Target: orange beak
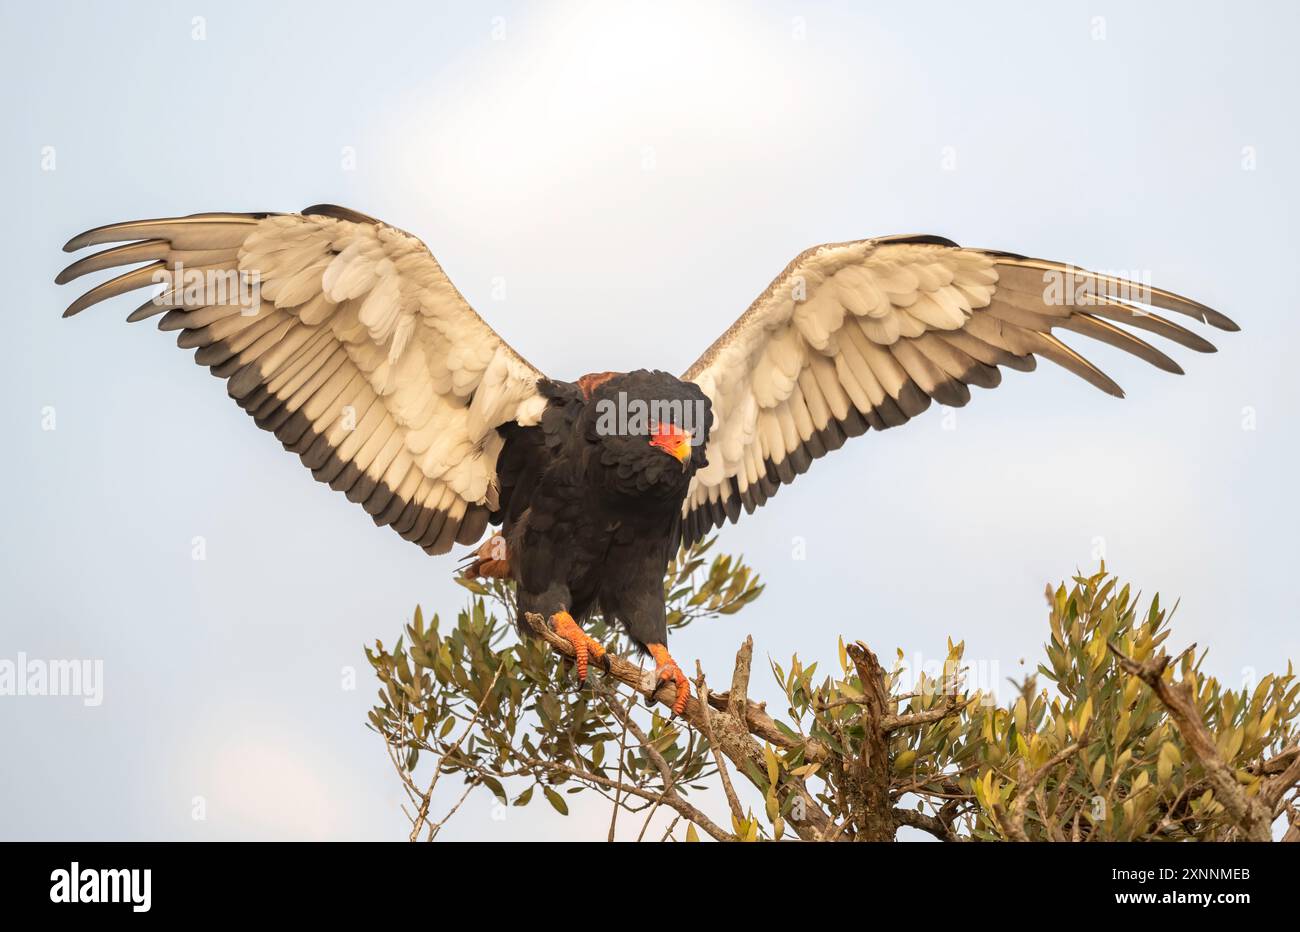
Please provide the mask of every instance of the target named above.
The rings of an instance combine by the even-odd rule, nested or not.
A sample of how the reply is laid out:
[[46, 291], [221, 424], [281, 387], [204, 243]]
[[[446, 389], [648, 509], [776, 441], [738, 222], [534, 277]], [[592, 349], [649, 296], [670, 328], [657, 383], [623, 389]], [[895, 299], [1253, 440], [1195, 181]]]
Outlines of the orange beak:
[[685, 469], [690, 459], [692, 451], [691, 444], [692, 436], [690, 432], [671, 424], [663, 424], [656, 428], [649, 442], [653, 446], [658, 448], [671, 455], [679, 461]]

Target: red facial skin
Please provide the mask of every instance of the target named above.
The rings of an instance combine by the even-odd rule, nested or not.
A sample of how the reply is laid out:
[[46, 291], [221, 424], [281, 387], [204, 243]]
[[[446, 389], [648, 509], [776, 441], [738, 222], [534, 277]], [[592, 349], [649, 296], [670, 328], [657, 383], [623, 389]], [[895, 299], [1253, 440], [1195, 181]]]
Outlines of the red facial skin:
[[691, 442], [692, 436], [690, 432], [671, 424], [665, 424], [657, 427], [650, 439], [649, 444], [662, 450], [675, 458], [685, 467], [691, 456]]

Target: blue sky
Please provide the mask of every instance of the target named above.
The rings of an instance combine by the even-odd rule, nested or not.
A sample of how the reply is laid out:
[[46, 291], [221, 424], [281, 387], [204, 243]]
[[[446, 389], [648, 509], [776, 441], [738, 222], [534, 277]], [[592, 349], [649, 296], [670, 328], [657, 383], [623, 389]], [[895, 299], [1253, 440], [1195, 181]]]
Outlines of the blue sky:
[[[1244, 332], [1214, 335], [1219, 355], [1174, 352], [1188, 374], [1174, 378], [1105, 348], [1088, 351], [1130, 394], [1117, 402], [1048, 364], [976, 397], [948, 423], [937, 409], [899, 430], [859, 439], [722, 536], [722, 548], [743, 553], [769, 583], [765, 597], [738, 618], [692, 627], [673, 643], [678, 659], [723, 671], [746, 632], [771, 657], [833, 658], [837, 635], [923, 659], [942, 657], [948, 634], [967, 639], [968, 657], [999, 678], [1036, 663], [1045, 632], [1042, 584], [1106, 563], [1146, 591], [1181, 598], [1173, 641], [1211, 646], [1209, 668], [1234, 686], [1300, 656], [1293, 604], [1297, 374], [1289, 351], [1299, 335], [1293, 287], [1300, 183], [1294, 170], [1297, 6], [1283, 3], [587, 4], [282, 3], [6, 4], [0, 13], [5, 141], [0, 158], [9, 221], [0, 228], [10, 343], [0, 393], [6, 448], [0, 656], [102, 659], [105, 701], [93, 709], [70, 697], [0, 697], [6, 765], [0, 774], [0, 838], [404, 838], [398, 787], [378, 739], [361, 726], [371, 697], [361, 644], [395, 635], [415, 604], [447, 613], [462, 603], [449, 558], [430, 559], [317, 482], [227, 399], [222, 386], [148, 325], [126, 326], [127, 299], [60, 321], [73, 292], [53, 285], [69, 235], [112, 220], [210, 210], [292, 210], [330, 200], [382, 218], [423, 237], [468, 299], [526, 357], [556, 378], [647, 365], [682, 371], [801, 249], [816, 243], [914, 231], [1106, 269], [1139, 270], [1236, 318]], [[604, 811], [579, 807], [567, 823], [536, 807], [502, 814], [474, 796], [444, 837], [487, 839], [598, 835]]]

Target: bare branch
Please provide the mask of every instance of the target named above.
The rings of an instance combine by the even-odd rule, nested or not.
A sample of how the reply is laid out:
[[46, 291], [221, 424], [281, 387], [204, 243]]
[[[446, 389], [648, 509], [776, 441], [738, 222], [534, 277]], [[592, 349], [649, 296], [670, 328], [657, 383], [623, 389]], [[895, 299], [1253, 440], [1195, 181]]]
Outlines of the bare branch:
[[893, 819], [896, 824], [909, 826], [924, 831], [945, 842], [959, 842], [963, 840], [953, 829], [950, 825], [938, 818], [913, 809], [903, 809], [895, 808], [893, 812]]
[[1300, 755], [1296, 755], [1291, 761], [1290, 765], [1277, 776], [1267, 779], [1259, 794], [1260, 801], [1274, 817], [1281, 815], [1285, 808], [1283, 801], [1286, 794], [1300, 783]]
[[1140, 663], [1126, 656], [1112, 643], [1108, 643], [1109, 649], [1126, 672], [1139, 678], [1150, 686], [1168, 711], [1189, 749], [1201, 764], [1217, 801], [1222, 804], [1245, 838], [1252, 841], [1271, 841], [1272, 808], [1258, 798], [1248, 797], [1232, 770], [1220, 755], [1213, 737], [1199, 714], [1191, 686], [1187, 682], [1174, 683], [1165, 679], [1164, 674], [1171, 660], [1164, 651]]
[[1288, 828], [1281, 840], [1285, 842], [1293, 843], [1300, 842], [1300, 808], [1293, 804], [1287, 808], [1288, 821], [1289, 823]]
[[856, 760], [845, 760], [845, 787], [858, 829], [857, 837], [870, 841], [893, 841], [897, 826], [890, 796], [892, 777], [888, 752], [889, 739], [884, 727], [890, 705], [884, 671], [874, 653], [861, 641], [846, 645], [846, 651], [856, 669], [862, 692], [862, 714], [860, 720], [863, 730], [860, 754]]
[[[621, 802], [621, 789], [615, 791], [610, 822], [607, 835], [607, 841], [611, 842], [615, 840], [618, 813], [622, 807]], [[618, 779], [620, 783], [625, 773], [625, 763], [626, 741], [628, 729], [625, 722], [620, 734], [618, 757], [619, 763]], [[617, 690], [615, 690], [615, 702], [617, 699]]]
[[421, 803], [409, 837], [412, 842], [417, 840], [420, 829], [426, 822], [433, 793], [442, 774], [442, 765], [445, 760], [456, 753], [467, 736], [472, 732], [505, 666], [499, 664], [473, 716], [460, 736], [439, 758], [434, 768], [434, 772], [427, 790], [421, 796]]
[[524, 761], [529, 766], [537, 767], [546, 770], [558, 770], [578, 779], [591, 782], [610, 789], [620, 788], [624, 794], [636, 796], [654, 802], [661, 802], [678, 812], [683, 817], [696, 824], [712, 837], [721, 841], [735, 841], [736, 837], [715, 824], [702, 812], [675, 793], [657, 793], [624, 783], [620, 783], [605, 777], [575, 768], [569, 765], [553, 761], [545, 761], [535, 758], [529, 758]]
[[975, 697], [970, 697], [960, 701], [956, 695], [950, 694], [945, 703], [941, 706], [919, 712], [900, 715], [886, 715], [882, 721], [880, 726], [884, 732], [889, 733], [903, 728], [923, 725], [935, 722], [954, 714], [958, 713], [975, 701]]
[[1029, 841], [1024, 828], [1024, 818], [1029, 799], [1039, 785], [1051, 771], [1072, 757], [1088, 744], [1088, 739], [1086, 734], [1080, 741], [1068, 744], [1030, 774], [1025, 775], [1023, 761], [1021, 765], [1022, 775], [1003, 822], [1003, 827], [1011, 841], [1025, 842]]
[[[608, 675], [630, 686], [648, 700], [671, 707], [676, 695], [674, 683], [656, 681], [652, 673], [612, 653], [607, 653], [601, 660], [592, 659], [591, 666], [602, 668]], [[747, 730], [756, 737], [773, 745], [788, 750], [803, 748], [805, 759], [811, 762], [827, 760], [827, 752], [819, 743], [810, 741], [805, 744], [790, 738], [777, 727], [775, 721], [766, 713], [763, 704], [749, 701], [744, 705]], [[524, 616], [528, 628], [545, 640], [554, 651], [570, 658], [574, 656], [573, 645], [555, 633], [540, 615], [529, 613]], [[690, 724], [702, 730], [702, 719], [698, 701], [695, 697], [690, 697], [682, 716]], [[725, 712], [729, 710], [730, 698], [729, 693], [713, 693], [709, 700], [712, 708]]]
[[737, 654], [727, 706], [727, 712], [739, 720], [744, 720], [746, 716], [745, 711], [748, 704], [747, 693], [749, 679], [751, 674], [753, 641], [751, 636], [747, 636]]
[[746, 816], [730, 778], [723, 755], [718, 745], [713, 731], [709, 706], [709, 692], [701, 664], [697, 660], [696, 665], [697, 673], [696, 684], [698, 693], [702, 700], [701, 706], [703, 730], [707, 739], [733, 816], [738, 823], [744, 821]]
[[[748, 777], [745, 764], [760, 774], [766, 769], [762, 749], [753, 736], [785, 749], [805, 749], [805, 760], [812, 756], [808, 747], [785, 736], [760, 704], [749, 701], [732, 703], [730, 696], [711, 695], [709, 699], [711, 708], [726, 712], [735, 705], [745, 714], [743, 722], [732, 713], [710, 718], [710, 723], [719, 748]], [[796, 796], [795, 805], [787, 822], [802, 839], [819, 840], [829, 837], [835, 828], [830, 819], [799, 778], [790, 777], [783, 785], [783, 790]], [[593, 665], [602, 667], [608, 675], [630, 686], [647, 699], [671, 707], [676, 695], [675, 684], [656, 682], [653, 674], [608, 651], [599, 661], [593, 661]], [[567, 657], [574, 657], [573, 645], [553, 631], [540, 615], [528, 612], [524, 617], [525, 623], [555, 651]], [[703, 733], [703, 710], [697, 698], [691, 696], [681, 717]], [[746, 662], [746, 648], [743, 644], [737, 658], [737, 666]], [[636, 794], [653, 800], [658, 798], [641, 792]], [[747, 650], [752, 657], [752, 640]], [[684, 817], [696, 821], [693, 817], [683, 812]], [[793, 817], [797, 810], [802, 818]], [[743, 679], [747, 687], [748, 674]]]
[[626, 730], [631, 732], [659, 772], [663, 784], [662, 797], [651, 809], [644, 822], [637, 840], [642, 840], [660, 803], [679, 797], [674, 788], [675, 778], [672, 768], [642, 728], [635, 722], [630, 713], [630, 707], [625, 709], [619, 704], [608, 701], [610, 697], [610, 692], [607, 686], [593, 684], [593, 688], [605, 699], [607, 707]]
[[1291, 745], [1281, 751], [1273, 757], [1265, 761], [1260, 765], [1248, 765], [1245, 769], [1253, 775], [1273, 775], [1281, 773], [1286, 770], [1296, 758], [1300, 757], [1300, 745]]
[[433, 841], [442, 828], [458, 811], [472, 790], [480, 784], [479, 778], [475, 777], [469, 781], [458, 800], [441, 820], [429, 824], [426, 840]]

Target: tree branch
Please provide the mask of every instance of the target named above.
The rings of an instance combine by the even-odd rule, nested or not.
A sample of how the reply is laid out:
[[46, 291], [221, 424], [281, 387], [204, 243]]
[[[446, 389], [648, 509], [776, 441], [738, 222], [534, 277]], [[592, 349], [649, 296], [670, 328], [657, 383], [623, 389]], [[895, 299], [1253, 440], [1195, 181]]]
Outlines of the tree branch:
[[726, 764], [713, 731], [709, 706], [709, 692], [706, 679], [698, 659], [696, 663], [697, 675], [696, 684], [698, 693], [703, 700], [701, 707], [703, 729], [710, 746], [710, 750], [713, 757], [733, 816], [737, 823], [744, 821], [746, 817], [745, 812], [734, 789]]
[[898, 825], [905, 825], [924, 831], [945, 842], [959, 842], [963, 840], [948, 824], [938, 818], [913, 809], [907, 809], [895, 808], [893, 812], [893, 820]]
[[747, 636], [741, 649], [738, 653], [727, 703], [727, 712], [739, 720], [745, 720], [747, 716], [746, 711], [748, 704], [747, 692], [752, 663], [752, 636]]
[[1163, 651], [1141, 663], [1126, 656], [1112, 643], [1108, 643], [1109, 649], [1126, 672], [1139, 678], [1154, 690], [1157, 696], [1169, 712], [1186, 744], [1205, 770], [1206, 780], [1214, 791], [1214, 798], [1222, 804], [1245, 838], [1252, 841], [1271, 841], [1272, 811], [1258, 797], [1248, 797], [1232, 770], [1219, 753], [1213, 737], [1199, 714], [1191, 685], [1185, 682], [1175, 683], [1163, 678], [1171, 658]]
[[890, 797], [892, 778], [888, 751], [889, 738], [884, 726], [889, 716], [890, 699], [885, 684], [885, 674], [875, 654], [861, 641], [846, 645], [846, 651], [856, 669], [862, 693], [860, 722], [864, 732], [859, 757], [855, 760], [845, 759], [845, 785], [850, 809], [859, 828], [858, 837], [870, 841], [893, 841], [897, 825]]
[[1253, 775], [1275, 775], [1281, 773], [1287, 769], [1295, 759], [1300, 758], [1300, 745], [1292, 745], [1285, 748], [1275, 756], [1258, 765], [1247, 765], [1246, 770]]
[[[1088, 744], [1088, 737], [1086, 735], [1077, 742], [1072, 742], [1064, 747], [1028, 776], [1023, 776], [1024, 768], [1021, 762], [1022, 776], [1012, 800], [1010, 808], [1003, 821], [1004, 830], [1012, 841], [1023, 842], [1029, 841], [1024, 828], [1024, 818], [1030, 796], [1048, 774], [1054, 769], [1072, 757]], [[1046, 813], [1040, 811], [1040, 815], [1046, 823]]]
[[[606, 653], [601, 660], [592, 660], [590, 665], [601, 667], [609, 675], [630, 686], [648, 700], [671, 707], [676, 695], [675, 685], [670, 681], [656, 681], [652, 671], [648, 671], [612, 653]], [[777, 747], [787, 750], [803, 749], [805, 758], [810, 762], [825, 761], [828, 757], [827, 750], [818, 742], [809, 740], [806, 744], [790, 738], [777, 727], [775, 722], [766, 712], [763, 704], [745, 701], [745, 721], [747, 729], [752, 735]], [[524, 616], [528, 628], [544, 639], [553, 650], [569, 658], [574, 658], [574, 649], [568, 641], [556, 634], [540, 615], [529, 613]], [[703, 720], [697, 699], [691, 696], [682, 717], [693, 726], [702, 729]], [[709, 701], [712, 708], [727, 713], [731, 705], [730, 693], [710, 693]]]
[[[752, 663], [752, 639], [747, 639], [737, 654], [733, 688], [735, 693], [739, 676], [740, 697], [710, 695], [709, 706], [727, 714], [710, 717], [709, 724], [719, 748], [748, 779], [750, 771], [761, 774], [767, 769], [762, 749], [754, 737], [785, 749], [805, 748], [802, 743], [791, 740], [780, 731], [762, 706], [748, 700], [742, 693], [747, 690], [748, 672]], [[832, 821], [808, 790], [801, 779], [790, 776], [780, 786], [795, 797], [787, 822], [804, 840], [823, 840], [835, 830]], [[656, 681], [653, 674], [608, 651], [595, 665], [603, 668], [607, 674], [630, 686], [647, 699], [671, 707], [676, 697], [675, 683]], [[575, 655], [572, 645], [553, 631], [540, 614], [526, 613], [524, 622], [555, 651], [571, 659]], [[702, 705], [696, 697], [690, 697], [681, 717], [706, 735]], [[729, 711], [743, 712], [743, 719]]]
[[[607, 841], [611, 842], [615, 841], [618, 814], [621, 808], [621, 789], [615, 791], [609, 828], [607, 834]], [[625, 772], [625, 761], [626, 741], [628, 730], [625, 722], [620, 734], [618, 757], [619, 765], [618, 778], [620, 783]], [[614, 701], [618, 701], [618, 691], [614, 689]], [[633, 700], [629, 699], [629, 710]]]
[[[434, 768], [434, 772], [427, 790], [421, 796], [421, 802], [408, 839], [412, 842], [416, 841], [421, 827], [426, 823], [433, 794], [442, 774], [442, 765], [446, 758], [455, 754], [473, 729], [481, 715], [486, 704], [492, 693], [504, 667], [499, 664], [488, 686], [470, 721], [460, 736], [449, 749], [440, 756]], [[461, 804], [457, 802], [456, 809]]]
[[[631, 731], [658, 771], [663, 782], [662, 803], [675, 799], [681, 800], [675, 789], [675, 777], [670, 765], [644, 731], [636, 722], [630, 713], [631, 707], [623, 708], [621, 704], [613, 701], [613, 691], [603, 684], [597, 685], [593, 683], [593, 687], [606, 701], [606, 706], [627, 731]], [[657, 802], [647, 817], [637, 841], [641, 840], [660, 802]], [[620, 757], [620, 769], [623, 764]]]
[[963, 710], [975, 700], [973, 696], [960, 701], [956, 695], [950, 694], [943, 705], [935, 708], [919, 712], [900, 715], [886, 715], [882, 721], [880, 728], [887, 734], [899, 729], [918, 726], [933, 723]]
[[1292, 843], [1300, 842], [1300, 807], [1292, 805], [1287, 808], [1289, 826], [1280, 841]]
[[1286, 793], [1300, 784], [1300, 755], [1296, 755], [1292, 760], [1289, 766], [1278, 775], [1266, 781], [1259, 794], [1259, 798], [1262, 803], [1274, 817], [1281, 815], [1285, 808], [1283, 801]]
[[719, 827], [702, 812], [674, 792], [657, 793], [614, 780], [555, 761], [545, 761], [535, 758], [526, 758], [524, 764], [546, 770], [559, 770], [581, 780], [589, 781], [609, 789], [620, 788], [623, 793], [666, 805], [678, 812], [681, 816], [698, 825], [709, 835], [719, 841], [735, 841], [735, 836]]

